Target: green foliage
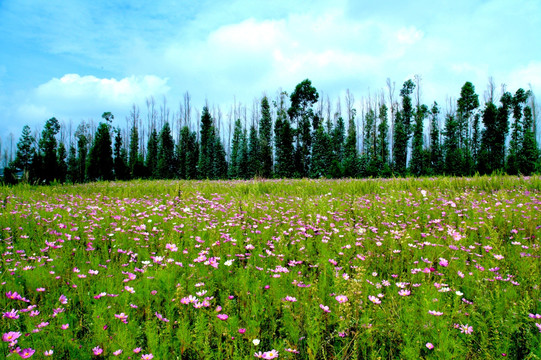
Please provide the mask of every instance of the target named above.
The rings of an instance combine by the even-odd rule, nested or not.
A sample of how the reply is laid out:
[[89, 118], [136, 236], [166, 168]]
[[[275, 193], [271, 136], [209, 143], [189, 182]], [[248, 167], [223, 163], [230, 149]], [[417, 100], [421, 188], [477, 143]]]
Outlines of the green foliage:
[[88, 155], [87, 175], [89, 180], [93, 181], [98, 180], [111, 180], [114, 178], [113, 169], [112, 144], [111, 140], [110, 127], [109, 123], [99, 123], [98, 128]]
[[259, 162], [261, 166], [259, 175], [264, 178], [271, 178], [273, 170], [273, 154], [272, 131], [272, 120], [269, 103], [267, 98], [265, 95], [261, 101], [261, 119], [259, 125]]
[[157, 174], [158, 178], [165, 179], [172, 179], [176, 177], [177, 173], [177, 160], [175, 156], [175, 146], [173, 138], [171, 133], [171, 129], [168, 122], [165, 122], [164, 126], [160, 132], [157, 153]]

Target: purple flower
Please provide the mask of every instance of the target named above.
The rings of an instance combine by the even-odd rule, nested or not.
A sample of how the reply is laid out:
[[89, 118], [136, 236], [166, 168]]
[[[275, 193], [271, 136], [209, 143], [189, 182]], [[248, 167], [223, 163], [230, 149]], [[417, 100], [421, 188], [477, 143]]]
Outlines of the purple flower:
[[26, 348], [28, 349], [23, 349], [18, 352], [19, 356], [24, 359], [30, 358], [35, 352], [35, 350], [30, 348]]
[[325, 313], [329, 313], [331, 312], [328, 306], [326, 306], [322, 304], [319, 305], [319, 306]]
[[101, 355], [103, 353], [103, 349], [98, 346], [97, 346], [92, 349], [94, 355], [97, 356]]
[[218, 318], [223, 321], [227, 320], [229, 316], [225, 314], [218, 314], [217, 317]]
[[4, 333], [2, 337], [2, 341], [7, 342], [12, 342], [18, 339], [21, 335], [21, 333], [19, 332], [6, 332], [8, 333]]

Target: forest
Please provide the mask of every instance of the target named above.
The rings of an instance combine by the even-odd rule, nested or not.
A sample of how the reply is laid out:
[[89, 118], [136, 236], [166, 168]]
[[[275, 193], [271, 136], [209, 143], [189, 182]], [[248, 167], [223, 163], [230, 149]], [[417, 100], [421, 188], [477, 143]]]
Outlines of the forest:
[[328, 96], [320, 95], [309, 79], [300, 82], [291, 93], [279, 91], [273, 100], [266, 96], [254, 101], [249, 117], [247, 106], [235, 103], [225, 116], [220, 109], [205, 104], [201, 111], [193, 108], [189, 93], [185, 94], [176, 112], [172, 113], [165, 98], [160, 106], [152, 97], [146, 101], [146, 118], [142, 116], [138, 105], [133, 105], [123, 127], [113, 125], [115, 114], [104, 112], [99, 123], [84, 120], [74, 128], [71, 122], [67, 125], [54, 117], [47, 120], [41, 132], [32, 130], [27, 124], [23, 128], [14, 153], [5, 163], [3, 178], [4, 183], [28, 182], [33, 184], [80, 183], [104, 180], [157, 179], [342, 178], [352, 178], [449, 175], [458, 176], [499, 173], [530, 175], [541, 170], [540, 151], [537, 140], [537, 106], [533, 92], [520, 88], [513, 93], [502, 87], [498, 94], [491, 78], [481, 102], [472, 82], [465, 82], [456, 101], [450, 99], [444, 108], [436, 102], [426, 105], [421, 102], [421, 78], [416, 76], [404, 82], [397, 95], [395, 83], [387, 79], [387, 88], [365, 99], [356, 108], [354, 96], [348, 90], [345, 94], [345, 105], [339, 97], [333, 107]]

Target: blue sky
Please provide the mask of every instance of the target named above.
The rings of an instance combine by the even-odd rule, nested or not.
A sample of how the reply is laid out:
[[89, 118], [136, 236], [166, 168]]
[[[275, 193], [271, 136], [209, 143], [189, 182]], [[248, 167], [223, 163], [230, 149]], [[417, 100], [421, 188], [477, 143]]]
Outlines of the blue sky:
[[47, 119], [53, 116], [67, 123], [90, 119], [99, 120], [103, 111], [111, 111], [122, 126], [133, 102], [145, 109], [145, 99], [153, 95], [159, 103], [164, 95], [174, 112], [184, 92], [190, 91], [194, 108], [202, 108], [206, 99], [226, 113], [234, 101], [250, 105], [263, 94], [274, 96], [280, 88], [290, 92], [302, 79], [309, 78], [317, 89], [330, 97], [333, 103], [349, 89], [360, 107], [360, 100], [385, 88], [387, 77], [396, 82], [398, 91], [404, 81], [418, 73], [422, 78], [422, 101], [446, 104], [448, 96], [455, 99], [465, 81], [472, 81], [481, 99], [490, 75], [498, 86], [504, 82], [512, 93], [519, 87], [532, 87], [537, 95], [541, 88], [541, 0], [505, 0], [403, 1], [261, 1], [64, 1], [0, 0], [0, 136], [4, 150], [11, 132], [17, 141], [24, 124], [40, 130]]

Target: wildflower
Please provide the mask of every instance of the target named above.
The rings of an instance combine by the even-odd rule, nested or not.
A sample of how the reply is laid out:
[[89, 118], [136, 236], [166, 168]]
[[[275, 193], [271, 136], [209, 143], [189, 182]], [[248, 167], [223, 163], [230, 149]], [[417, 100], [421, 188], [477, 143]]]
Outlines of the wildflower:
[[381, 304], [381, 300], [378, 297], [370, 295], [368, 297], [370, 301], [374, 303], [375, 304]]
[[149, 360], [153, 359], [154, 356], [151, 354], [143, 354], [141, 357], [142, 360]]
[[42, 287], [38, 288], [35, 290], [38, 292], [42, 292], [46, 291], [46, 289]]
[[278, 357], [278, 351], [274, 349], [272, 350], [264, 353], [263, 356], [264, 359], [273, 359]]
[[254, 353], [254, 356], [257, 358], [263, 358], [263, 354], [261, 351], [259, 352]]
[[238, 331], [240, 334], [244, 334], [246, 331], [246, 329], [244, 328], [239, 328]]
[[51, 348], [50, 350], [48, 350], [44, 352], [44, 356], [52, 356], [54, 352]]
[[62, 325], [61, 324], [61, 328], [64, 330], [68, 329], [69, 327], [69, 323], [67, 323]]
[[135, 348], [133, 350], [134, 353], [139, 353], [141, 350], [141, 348], [139, 347]]
[[295, 302], [298, 300], [295, 297], [287, 296], [283, 299], [282, 300], [282, 301]]
[[21, 335], [21, 333], [19, 332], [6, 332], [8, 333], [4, 333], [2, 337], [2, 341], [7, 342], [12, 342], [18, 339]]
[[443, 312], [439, 312], [434, 310], [429, 310], [428, 313], [435, 316], [439, 316], [443, 315]]
[[18, 352], [19, 356], [24, 359], [30, 358], [35, 352], [35, 350], [31, 348], [26, 348], [28, 349], [23, 349]]
[[328, 306], [323, 306], [325, 305], [321, 304], [319, 306], [325, 313], [329, 313], [331, 312]]
[[18, 310], [12, 309], [11, 311], [5, 312], [3, 313], [3, 317], [10, 319], [19, 319]]
[[471, 334], [473, 331], [473, 327], [467, 324], [465, 325], [460, 325], [460, 329], [461, 333], [467, 334]]
[[224, 265], [227, 266], [232, 266], [232, 265], [234, 261], [234, 259], [230, 259], [226, 261], [225, 261]]
[[101, 355], [103, 353], [103, 349], [98, 346], [97, 346], [92, 349], [94, 355], [97, 356]]
[[401, 290], [397, 293], [401, 296], [409, 296], [411, 293], [411, 291], [407, 289], [403, 289]]
[[298, 350], [290, 348], [285, 349], [286, 352], [294, 353], [298, 354], [299, 352]]
[[335, 298], [340, 304], [343, 303], [347, 302], [348, 300], [347, 296], [343, 295], [337, 295]]
[[68, 303], [68, 300], [66, 296], [62, 294], [59, 299], [59, 302], [65, 305], [66, 304]]
[[227, 320], [229, 316], [225, 314], [218, 314], [217, 317], [218, 318], [223, 321]]
[[259, 345], [260, 341], [259, 339], [253, 339], [252, 342], [254, 345], [255, 346]]
[[428, 342], [427, 344], [426, 342], [426, 347], [431, 350], [435, 347], [434, 346], [432, 343]]
[[127, 317], [128, 319], [128, 315], [124, 314], [125, 313], [121, 313], [119, 314], [114, 314], [115, 318], [119, 319], [120, 320], [125, 324], [129, 323], [128, 322]]
[[119, 349], [113, 352], [114, 357], [115, 356], [119, 356], [123, 351], [122, 349]]

